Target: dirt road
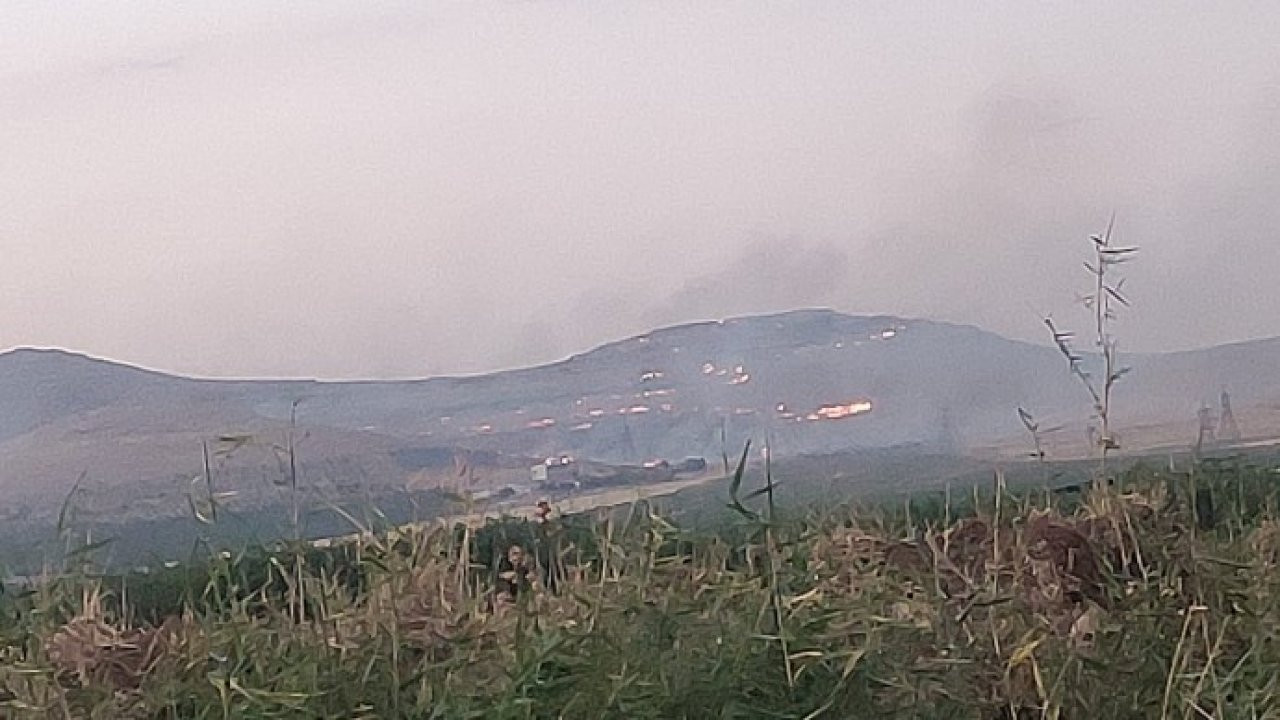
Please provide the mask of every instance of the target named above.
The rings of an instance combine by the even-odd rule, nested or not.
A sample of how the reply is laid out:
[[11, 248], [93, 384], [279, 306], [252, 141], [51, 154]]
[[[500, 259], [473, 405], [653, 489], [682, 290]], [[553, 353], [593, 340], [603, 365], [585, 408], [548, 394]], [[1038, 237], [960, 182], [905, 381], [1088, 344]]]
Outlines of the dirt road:
[[[682, 490], [721, 478], [719, 474], [711, 472], [685, 479], [644, 485], [616, 488], [564, 498], [551, 504], [556, 515], [577, 514], [600, 508], [616, 507], [646, 499], [672, 495]], [[441, 526], [452, 527], [462, 523], [474, 528], [484, 525], [487, 520], [503, 518], [532, 519], [536, 510], [536, 498], [526, 498], [518, 502], [501, 504], [474, 512], [445, 516], [415, 524], [419, 527]], [[339, 543], [357, 539], [361, 534], [352, 534], [331, 538], [321, 538], [312, 543], [317, 547], [328, 547]]]

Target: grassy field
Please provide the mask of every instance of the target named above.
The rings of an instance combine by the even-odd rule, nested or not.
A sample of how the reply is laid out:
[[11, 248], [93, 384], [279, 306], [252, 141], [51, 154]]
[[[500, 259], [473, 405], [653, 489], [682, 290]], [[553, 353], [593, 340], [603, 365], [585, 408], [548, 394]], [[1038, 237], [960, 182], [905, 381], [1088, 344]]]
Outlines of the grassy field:
[[[376, 536], [323, 551], [308, 547], [221, 554], [163, 573], [128, 578], [95, 576], [85, 565], [27, 592], [9, 592], [0, 604], [0, 718], [1280, 718], [1280, 520], [1275, 513], [1276, 475], [1269, 466], [1226, 461], [1179, 473], [1136, 467], [1105, 486], [1079, 495], [1013, 489], [996, 482], [941, 498], [785, 513], [769, 507], [782, 488], [750, 473], [719, 493], [737, 519], [711, 535], [683, 530], [647, 503], [535, 524], [522, 519], [491, 520], [481, 528], [413, 530], [392, 539]], [[525, 548], [525, 562], [503, 563], [512, 544]]]

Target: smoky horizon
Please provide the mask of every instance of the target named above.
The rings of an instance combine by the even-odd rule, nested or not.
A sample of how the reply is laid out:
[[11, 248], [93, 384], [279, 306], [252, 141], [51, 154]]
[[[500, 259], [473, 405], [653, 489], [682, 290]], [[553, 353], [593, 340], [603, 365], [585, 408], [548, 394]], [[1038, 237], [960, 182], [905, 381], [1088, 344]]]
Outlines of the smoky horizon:
[[1116, 327], [1123, 353], [1182, 350], [1280, 335], [1280, 47], [1274, 41], [1280, 6], [1261, 2], [1083, 2], [1073, 6], [802, 3], [360, 2], [333, 0], [294, 7], [242, 2], [190, 7], [121, 3], [9, 4], [0, 16], [0, 348], [54, 347], [194, 377], [382, 379], [469, 375], [544, 364], [665, 326], [810, 308], [975, 325], [1008, 338], [1048, 345], [1041, 316], [1084, 331], [1090, 321], [1075, 299], [1088, 290], [1088, 238], [1116, 214], [1116, 242], [1141, 247], [1141, 258], [1125, 268], [1132, 304]]

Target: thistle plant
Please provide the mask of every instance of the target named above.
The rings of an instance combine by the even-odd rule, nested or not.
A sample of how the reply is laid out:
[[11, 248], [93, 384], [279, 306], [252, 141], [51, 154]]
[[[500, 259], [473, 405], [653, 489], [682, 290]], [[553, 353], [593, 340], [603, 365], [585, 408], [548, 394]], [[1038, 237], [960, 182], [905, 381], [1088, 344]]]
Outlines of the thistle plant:
[[1091, 428], [1092, 441], [1099, 451], [1099, 474], [1105, 477], [1108, 453], [1121, 447], [1112, 430], [1112, 404], [1114, 385], [1132, 369], [1119, 363], [1117, 341], [1112, 333], [1118, 307], [1129, 307], [1130, 303], [1123, 290], [1124, 278], [1115, 279], [1117, 267], [1133, 258], [1139, 248], [1119, 246], [1112, 242], [1115, 219], [1113, 214], [1104, 233], [1090, 236], [1094, 259], [1083, 263], [1093, 282], [1092, 291], [1080, 299], [1093, 316], [1092, 341], [1102, 363], [1101, 379], [1085, 368], [1084, 359], [1072, 346], [1075, 333], [1060, 329], [1050, 316], [1042, 320], [1052, 335], [1055, 345], [1067, 360], [1072, 374], [1078, 379], [1091, 397], [1096, 428]]
[[1031, 438], [1033, 449], [1028, 455], [1043, 464], [1048, 458], [1044, 445], [1044, 436], [1061, 428], [1058, 427], [1043, 428], [1037, 419], [1029, 411], [1019, 406], [1017, 410], [1019, 418]]
[[1031, 440], [1033, 448], [1027, 455], [1037, 462], [1041, 470], [1041, 480], [1047, 484], [1051, 478], [1048, 454], [1045, 445], [1045, 437], [1062, 429], [1061, 424], [1049, 427], [1044, 427], [1039, 420], [1023, 407], [1018, 407], [1017, 412], [1020, 420]]

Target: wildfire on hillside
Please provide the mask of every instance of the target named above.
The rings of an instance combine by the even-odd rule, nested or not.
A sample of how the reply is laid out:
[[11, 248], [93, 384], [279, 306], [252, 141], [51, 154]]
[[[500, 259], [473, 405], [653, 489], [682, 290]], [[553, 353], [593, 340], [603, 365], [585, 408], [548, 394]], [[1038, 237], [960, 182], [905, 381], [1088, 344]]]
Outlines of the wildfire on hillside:
[[816, 413], [820, 418], [831, 420], [845, 418], [868, 413], [874, 408], [870, 401], [858, 401], [848, 404], [826, 405], [819, 408]]

